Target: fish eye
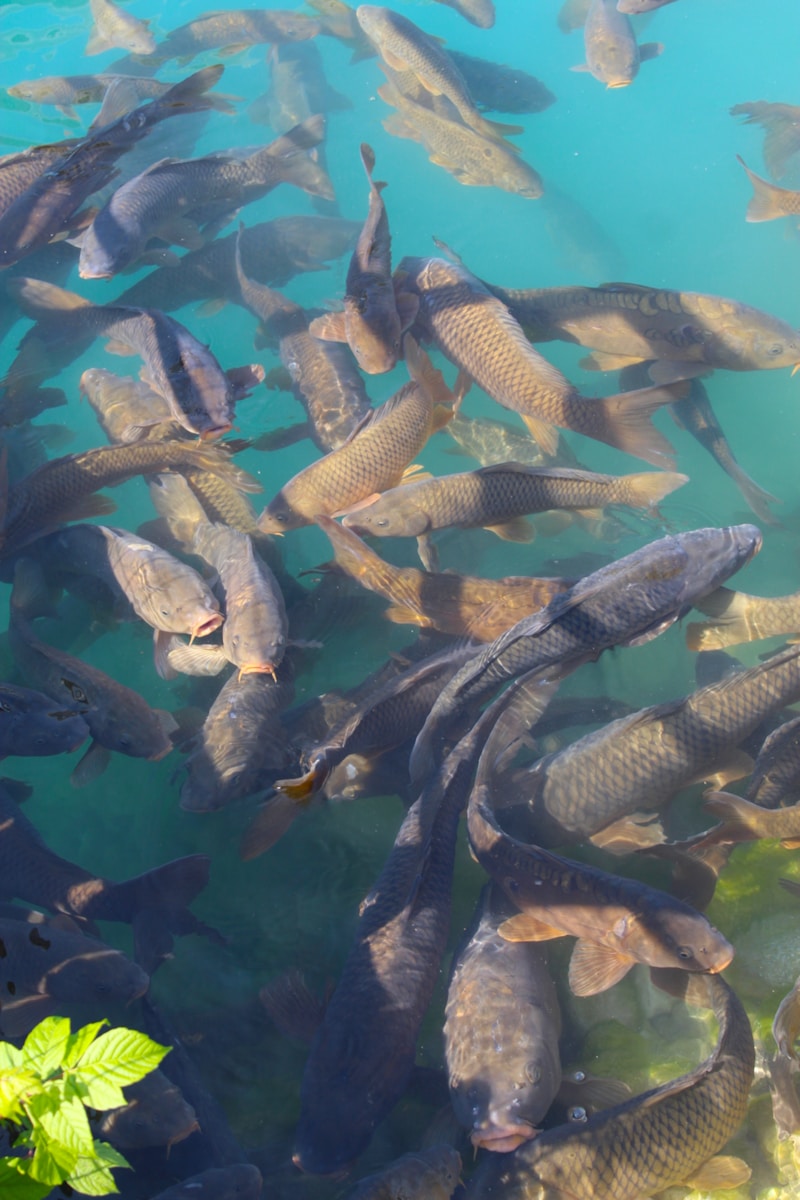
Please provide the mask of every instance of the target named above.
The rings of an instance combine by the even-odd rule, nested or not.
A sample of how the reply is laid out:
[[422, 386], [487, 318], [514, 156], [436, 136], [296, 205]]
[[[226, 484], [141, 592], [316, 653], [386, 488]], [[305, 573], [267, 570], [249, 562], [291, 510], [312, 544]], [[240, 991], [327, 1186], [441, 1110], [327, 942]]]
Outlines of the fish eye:
[[678, 948], [678, 957], [682, 960], [686, 961], [691, 959], [693, 955], [691, 948], [684, 946]]
[[383, 519], [378, 519], [375, 523], [377, 527], [386, 527], [389, 523], [388, 518], [381, 518]]
[[525, 1071], [526, 1076], [529, 1082], [533, 1084], [537, 1084], [541, 1081], [542, 1073], [540, 1065], [535, 1062], [530, 1062], [526, 1064]]
[[784, 349], [783, 345], [779, 343], [775, 343], [769, 347], [768, 352], [769, 356], [778, 356], [782, 354]]
[[585, 1108], [581, 1106], [574, 1106], [568, 1110], [567, 1115], [568, 1121], [576, 1123], [585, 1123], [588, 1119], [588, 1115]]
[[503, 886], [506, 891], [510, 892], [515, 893], [519, 891], [519, 885], [517, 881], [513, 878], [507, 878], [504, 882]]

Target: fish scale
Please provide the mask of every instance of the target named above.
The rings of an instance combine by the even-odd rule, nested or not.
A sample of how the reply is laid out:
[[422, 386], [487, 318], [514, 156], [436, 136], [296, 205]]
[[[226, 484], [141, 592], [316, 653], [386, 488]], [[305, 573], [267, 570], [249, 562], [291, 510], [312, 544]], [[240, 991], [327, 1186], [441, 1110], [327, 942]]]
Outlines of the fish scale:
[[640, 1200], [670, 1186], [686, 1182], [724, 1146], [739, 1127], [745, 1115], [756, 1057], [747, 1013], [727, 983], [718, 976], [703, 977], [720, 1028], [717, 1046], [708, 1060], [689, 1074], [590, 1118], [582, 1127], [561, 1127], [545, 1132], [501, 1163], [492, 1160], [467, 1190], [469, 1198], [500, 1196], [505, 1200], [544, 1200], [552, 1196], [569, 1200]]

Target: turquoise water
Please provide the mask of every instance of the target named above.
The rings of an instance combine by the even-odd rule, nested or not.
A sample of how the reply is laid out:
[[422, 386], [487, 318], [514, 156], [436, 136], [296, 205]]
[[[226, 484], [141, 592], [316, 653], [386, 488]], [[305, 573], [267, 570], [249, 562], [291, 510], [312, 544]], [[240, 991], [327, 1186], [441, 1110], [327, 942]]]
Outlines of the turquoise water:
[[[798, 325], [797, 268], [800, 246], [790, 221], [745, 224], [750, 185], [734, 156], [762, 173], [762, 131], [731, 119], [729, 107], [754, 99], [796, 103], [800, 10], [788, 0], [680, 0], [639, 23], [640, 40], [660, 40], [665, 50], [624, 90], [607, 90], [591, 76], [569, 70], [584, 59], [581, 33], [559, 33], [556, 0], [498, 0], [496, 27], [479, 31], [443, 4], [398, 2], [396, 8], [453, 48], [523, 68], [541, 79], [558, 98], [543, 114], [499, 117], [526, 127], [517, 141], [526, 160], [587, 213], [571, 229], [554, 221], [550, 203], [462, 185], [428, 160], [421, 146], [391, 137], [380, 124], [390, 111], [375, 93], [383, 78], [374, 59], [351, 64], [349, 50], [328, 37], [317, 39], [329, 82], [352, 99], [353, 108], [328, 117], [327, 160], [342, 216], [362, 221], [368, 196], [357, 145], [367, 140], [375, 151], [393, 236], [393, 258], [434, 253], [432, 235], [447, 241], [475, 274], [494, 283], [520, 287], [598, 284], [612, 275], [646, 285], [727, 295]], [[230, 939], [225, 948], [185, 938], [153, 980], [152, 994], [170, 1013], [247, 1153], [266, 1175], [265, 1195], [338, 1196], [342, 1185], [299, 1176], [289, 1163], [305, 1049], [276, 1033], [257, 1004], [258, 988], [292, 965], [319, 991], [340, 973], [360, 901], [378, 874], [404, 811], [396, 796], [314, 810], [298, 820], [275, 851], [242, 865], [237, 846], [256, 809], [253, 799], [213, 814], [180, 811], [177, 751], [158, 764], [114, 756], [105, 775], [78, 791], [68, 782], [76, 757], [6, 762], [7, 772], [35, 786], [26, 811], [56, 851], [98, 873], [120, 879], [185, 853], [212, 855], [212, 882], [192, 908]], [[767, 596], [798, 590], [798, 381], [786, 371], [716, 374], [706, 382], [711, 402], [744, 469], [779, 498], [781, 527], [765, 530], [764, 550], [735, 585]], [[691, 481], [662, 504], [663, 521], [626, 517], [629, 534], [613, 546], [593, 541], [581, 528], [525, 546], [500, 542], [481, 529], [440, 537], [441, 566], [488, 575], [542, 573], [546, 560], [588, 552], [619, 556], [666, 532], [751, 519], [736, 488], [694, 440], [661, 412], [655, 422], [676, 446], [678, 467]], [[710, 915], [738, 948], [729, 975], [768, 1047], [771, 1015], [800, 970], [795, 900], [773, 886], [775, 874], [798, 875], [791, 853], [770, 846], [736, 850]], [[708, 1040], [665, 1053], [638, 977], [593, 1000], [563, 999], [572, 1066], [624, 1077], [636, 1090], [690, 1067], [708, 1052]], [[122, 52], [84, 57], [91, 17], [87, 4], [11, 4], [0, 6], [0, 82], [5, 86], [47, 75], [108, 70]], [[640, 706], [680, 696], [694, 687], [694, 660], [676, 626], [649, 646], [610, 653], [564, 685], [566, 694], [606, 693]], [[368, 621], [337, 620], [299, 669], [297, 701], [357, 682], [413, 637], [413, 629], [382, 622], [376, 604]], [[193, 153], [260, 144], [274, 136], [244, 111], [267, 87], [266, 47], [257, 46], [224, 60], [209, 52], [184, 68], [171, 61], [158, 76], [173, 81], [209, 62], [226, 62], [219, 91], [242, 99], [235, 117], [213, 113]], [[172, 712], [189, 702], [186, 683], [164, 683], [152, 669], [150, 630], [126, 624], [91, 641], [86, 658]], [[780, 1182], [786, 1196], [797, 1179], [791, 1141], [776, 1152], [763, 1083], [735, 1149], [754, 1167], [753, 1181], [735, 1195], [757, 1197]], [[254, 320], [234, 306], [210, 317], [188, 307], [174, 314], [214, 350], [224, 367], [260, 361], [268, 372], [280, 361], [271, 350], [253, 351]], [[0, 154], [82, 133], [97, 107], [81, 107], [75, 122], [48, 108], [0, 96]], [[74, 451], [103, 443], [103, 437], [76, 384], [89, 365], [134, 375], [139, 361], [113, 358], [99, 341], [56, 380], [70, 404], [38, 419], [68, 425]], [[358, 1168], [363, 1174], [421, 1143], [437, 1109], [431, 1098], [406, 1099], [378, 1132]], [[236, 410], [238, 431], [250, 437], [303, 418], [291, 395], [259, 389]], [[317, 452], [306, 440], [270, 456], [249, 449], [237, 460], [263, 483], [265, 501]], [[344, 293], [346, 257], [326, 271], [298, 276], [283, 290], [307, 307], [331, 305]], [[554, 342], [543, 348], [548, 358], [588, 395], [616, 391], [616, 378], [582, 370], [583, 349]], [[331, 556], [321, 533], [303, 528], [283, 539], [284, 560], [294, 576]], [[457, 868], [452, 945], [468, 921], [482, 877], [461, 844]], [[313, 210], [309, 197], [285, 185], [242, 212], [246, 224]], [[139, 0], [126, 7], [151, 23], [158, 37], [205, 11], [196, 0], [169, 5]], [[144, 484], [136, 480], [115, 491], [116, 523], [131, 529], [153, 516]], [[632, 471], [634, 461], [604, 445], [567, 435], [583, 463], [598, 471]], [[438, 1067], [446, 969], [423, 1032], [418, 1061]], [[466, 469], [469, 461], [449, 454], [447, 437], [438, 434], [418, 458], [434, 474]], [[82, 282], [74, 271], [64, 285], [99, 303], [111, 300], [137, 277]], [[407, 379], [403, 365], [366, 383], [373, 404], [380, 404]], [[0, 371], [6, 371], [28, 322], [21, 318], [0, 346]], [[507, 417], [475, 388], [464, 403], [467, 414]], [[396, 542], [377, 548], [398, 563], [412, 563], [410, 547]], [[757, 643], [736, 652], [748, 666], [768, 647]], [[178, 1147], [157, 1166], [166, 1178], [180, 1160]], [[115, 925], [105, 935], [124, 947], [125, 937]], [[451, 383], [456, 370], [437, 358]]]

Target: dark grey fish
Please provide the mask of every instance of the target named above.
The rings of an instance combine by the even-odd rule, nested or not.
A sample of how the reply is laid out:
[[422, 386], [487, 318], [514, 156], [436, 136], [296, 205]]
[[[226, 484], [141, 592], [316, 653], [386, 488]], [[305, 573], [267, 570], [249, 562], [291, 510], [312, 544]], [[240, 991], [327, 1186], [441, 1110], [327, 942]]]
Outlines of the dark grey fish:
[[449, 54], [465, 81], [475, 104], [484, 109], [512, 113], [532, 113], [542, 111], [555, 102], [556, 98], [543, 83], [526, 71], [450, 49]]
[[437, 743], [464, 704], [492, 692], [510, 678], [524, 671], [550, 666], [560, 674], [585, 660], [595, 660], [604, 649], [615, 644], [635, 645], [652, 639], [684, 615], [694, 603], [743, 566], [761, 547], [761, 533], [756, 527], [745, 525], [718, 529], [711, 528], [692, 531], [661, 539], [580, 580], [572, 589], [556, 597], [543, 611], [523, 620], [482, 651], [445, 686], [418, 737], [411, 760], [412, 776], [424, 780], [437, 753]]
[[159, 1193], [152, 1200], [259, 1200], [262, 1194], [262, 1176], [255, 1166], [243, 1162], [229, 1166], [212, 1168], [186, 1179]]
[[60, 708], [54, 704], [52, 698], [36, 691], [6, 683], [0, 683], [0, 756], [44, 756], [70, 752], [78, 747], [89, 734], [89, 729], [83, 718], [73, 706]]
[[152, 58], [160, 64], [174, 57], [187, 62], [205, 50], [224, 50], [230, 53], [251, 45], [300, 41], [315, 37], [320, 31], [320, 24], [308, 15], [284, 10], [259, 8], [255, 9], [230, 9], [207, 13], [173, 30], [159, 44]]
[[90, 1122], [93, 1135], [123, 1151], [160, 1146], [171, 1147], [199, 1129], [195, 1111], [162, 1071], [155, 1069], [137, 1082], [126, 1086], [123, 1090], [127, 1103], [123, 1106], [104, 1111]]

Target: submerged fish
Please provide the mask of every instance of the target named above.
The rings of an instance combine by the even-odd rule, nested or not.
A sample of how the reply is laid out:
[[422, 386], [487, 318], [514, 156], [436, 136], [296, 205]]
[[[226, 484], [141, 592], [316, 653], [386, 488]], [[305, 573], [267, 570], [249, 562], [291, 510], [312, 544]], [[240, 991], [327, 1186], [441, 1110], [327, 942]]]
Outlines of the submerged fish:
[[754, 190], [754, 194], [747, 208], [746, 218], [747, 222], [762, 222], [789, 216], [800, 217], [800, 191], [783, 188], [764, 179], [748, 168], [743, 159], [737, 155], [737, 159], [747, 173]]
[[416, 299], [401, 291], [395, 294], [391, 272], [391, 240], [387, 215], [381, 193], [386, 184], [373, 181], [375, 156], [370, 146], [362, 142], [360, 150], [361, 158], [370, 186], [369, 212], [352, 257], [347, 274], [343, 313], [327, 315], [313, 320], [309, 328], [312, 335], [328, 340], [347, 342], [362, 369], [370, 374], [380, 374], [393, 369], [400, 355], [402, 333], [413, 323], [418, 307]]
[[201, 1173], [190, 1177], [158, 1193], [152, 1200], [259, 1200], [262, 1194], [262, 1176], [255, 1166], [245, 1163], [239, 1163], [233, 1165], [210, 1168]]
[[287, 132], [290, 128], [314, 114], [353, 108], [352, 101], [329, 85], [326, 81], [322, 57], [315, 41], [275, 44], [268, 54], [270, 77], [269, 90], [251, 104], [248, 111], [251, 120], [268, 124], [279, 134]]
[[89, 736], [89, 728], [80, 713], [73, 707], [59, 708], [53, 703], [52, 698], [38, 691], [0, 682], [0, 757], [13, 756], [45, 756], [72, 752]]
[[305, 14], [283, 10], [259, 8], [255, 9], [232, 9], [210, 12], [172, 30], [158, 46], [154, 59], [160, 63], [173, 58], [186, 62], [206, 50], [221, 50], [231, 53], [256, 44], [300, 41], [315, 37], [321, 30], [320, 23]]
[[523, 70], [450, 49], [450, 57], [464, 78], [473, 99], [477, 104], [485, 109], [511, 113], [530, 113], [542, 111], [555, 102], [556, 97], [536, 78]]
[[183, 437], [185, 430], [174, 420], [167, 400], [144, 382], [130, 377], [122, 377], [102, 368], [90, 368], [82, 373], [79, 383], [79, 391], [82, 398], [86, 398], [96, 413], [101, 427], [112, 444], [128, 444], [142, 440], [165, 440]]
[[656, 541], [582, 579], [570, 590], [554, 598], [544, 610], [519, 622], [470, 661], [444, 688], [418, 737], [411, 760], [412, 777], [423, 778], [433, 761], [435, 745], [463, 704], [491, 692], [520, 672], [549, 667], [561, 674], [581, 662], [594, 660], [610, 645], [640, 644], [657, 636], [685, 614], [694, 603], [747, 563], [761, 547], [761, 533], [755, 526], [746, 525], [690, 531]]
[[319, 144], [324, 135], [324, 118], [317, 114], [255, 153], [218, 153], [190, 159], [161, 159], [117, 189], [82, 236], [79, 271], [82, 278], [111, 278], [142, 257], [151, 238], [195, 247], [204, 240], [204, 231], [227, 221], [240, 207], [264, 196], [281, 183], [291, 183], [311, 193], [333, 198], [333, 190], [328, 176], [306, 152]]
[[661, 43], [647, 43], [639, 46], [632, 25], [623, 11], [618, 8], [615, 0], [591, 0], [584, 27], [584, 36], [586, 55], [586, 64], [572, 69], [579, 71], [587, 71], [609, 88], [621, 88], [630, 85], [638, 72], [640, 62], [658, 56], [663, 50]]
[[590, 1117], [582, 1125], [563, 1125], [547, 1131], [506, 1158], [490, 1158], [469, 1185], [469, 1199], [503, 1196], [504, 1200], [547, 1200], [551, 1197], [574, 1197], [580, 1200], [642, 1200], [678, 1183], [705, 1191], [743, 1183], [749, 1178], [750, 1170], [741, 1160], [715, 1157], [743, 1122], [754, 1071], [755, 1053], [749, 1019], [741, 1003], [721, 975], [685, 977], [676, 985], [689, 1003], [712, 1008], [719, 1024], [719, 1039], [711, 1056], [694, 1071]]
[[498, 926], [514, 911], [496, 891], [487, 887], [481, 897], [469, 932], [454, 959], [445, 1012], [444, 1037], [451, 1101], [460, 1123], [469, 1130], [473, 1146], [506, 1153], [534, 1136], [560, 1085], [562, 1076], [558, 1045], [561, 1029], [560, 1010], [544, 951], [528, 944], [508, 942], [498, 934]]
[[720, 587], [697, 603], [698, 610], [713, 619], [711, 621], [690, 623], [687, 629], [686, 638], [689, 649], [696, 651], [709, 651], [786, 634], [800, 635], [800, 592], [778, 597], [761, 597]]
[[383, 560], [351, 531], [327, 517], [318, 516], [316, 522], [328, 536], [334, 549], [336, 565], [365, 587], [392, 601], [384, 616], [396, 623], [408, 623], [481, 642], [491, 641], [521, 618], [542, 608], [556, 595], [571, 586], [569, 580], [554, 578], [507, 577], [496, 580], [485, 579], [448, 572], [431, 573], [408, 567], [397, 567]]
[[396, 488], [410, 469], [409, 465], [437, 429], [443, 427], [452, 415], [455, 398], [425, 354], [407, 336], [406, 355], [412, 379], [360, 424], [346, 443], [302, 470], [283, 486], [258, 519], [262, 532], [278, 534], [313, 522], [317, 517], [338, 514], [368, 501], [377, 494]]
[[406, 1154], [375, 1174], [363, 1178], [348, 1195], [347, 1200], [450, 1200], [458, 1184], [461, 1170], [461, 1157], [451, 1146], [442, 1144]]
[[149, 21], [139, 19], [109, 0], [90, 0], [90, 7], [94, 23], [85, 51], [87, 57], [115, 48], [126, 50], [132, 54], [149, 55], [156, 49], [156, 40], [149, 30]]
[[800, 149], [800, 107], [786, 104], [758, 101], [735, 105], [729, 111], [732, 116], [743, 116], [743, 123], [758, 123], [766, 130], [763, 155], [768, 172], [776, 179], [782, 179], [789, 161]]
[[651, 413], [676, 397], [664, 389], [646, 389], [593, 400], [584, 396], [532, 347], [510, 310], [462, 266], [440, 259], [404, 258], [398, 268], [403, 287], [420, 296], [420, 313], [416, 325], [448, 358], [468, 374], [498, 403], [520, 414], [545, 452], [553, 454], [558, 441], [546, 424], [574, 430], [622, 449], [658, 466], [672, 465], [671, 446], [652, 424]]
[[362, 536], [399, 537], [419, 536], [438, 529], [483, 527], [510, 541], [531, 541], [533, 530], [522, 518], [525, 514], [561, 508], [589, 510], [620, 504], [652, 510], [667, 495], [688, 481], [689, 477], [667, 472], [620, 476], [603, 475], [574, 469], [526, 467], [517, 463], [503, 463], [479, 469], [406, 484], [388, 491], [373, 503], [344, 518], [344, 525]]
[[495, 13], [493, 0], [439, 0], [439, 2], [448, 5], [453, 8], [472, 24], [484, 29], [493, 27], [495, 20]]
[[123, 1090], [127, 1102], [124, 1106], [104, 1111], [90, 1122], [93, 1134], [121, 1150], [134, 1150], [158, 1146], [171, 1147], [189, 1136], [199, 1128], [196, 1113], [180, 1092], [159, 1069], [155, 1069], [135, 1083], [127, 1085]]

